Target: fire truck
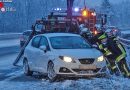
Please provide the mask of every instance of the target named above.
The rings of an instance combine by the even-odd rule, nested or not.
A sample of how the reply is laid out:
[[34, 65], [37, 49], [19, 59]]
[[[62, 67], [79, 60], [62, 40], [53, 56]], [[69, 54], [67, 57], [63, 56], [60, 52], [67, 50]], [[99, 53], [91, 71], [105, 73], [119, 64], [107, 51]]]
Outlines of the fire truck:
[[105, 15], [97, 13], [93, 10], [90, 10], [86, 8], [85, 8], [80, 11], [79, 12], [77, 15], [73, 15], [73, 12], [71, 18], [68, 18], [67, 13], [65, 12], [59, 12], [59, 10], [57, 14], [57, 12], [51, 12], [48, 16], [48, 17], [40, 19], [41, 20], [36, 20], [36, 23], [33, 25], [35, 28], [40, 26], [41, 25], [42, 25], [41, 32], [41, 33], [45, 32], [43, 33], [48, 32], [46, 33], [52, 32], [50, 33], [55, 32], [62, 32], [77, 33], [77, 34], [80, 33], [79, 26], [82, 24], [84, 24], [87, 29], [88, 27], [88, 30], [94, 33], [96, 31], [95, 26], [96, 24], [100, 24], [103, 28], [103, 24], [104, 25], [106, 24], [106, 20], [104, 20]]

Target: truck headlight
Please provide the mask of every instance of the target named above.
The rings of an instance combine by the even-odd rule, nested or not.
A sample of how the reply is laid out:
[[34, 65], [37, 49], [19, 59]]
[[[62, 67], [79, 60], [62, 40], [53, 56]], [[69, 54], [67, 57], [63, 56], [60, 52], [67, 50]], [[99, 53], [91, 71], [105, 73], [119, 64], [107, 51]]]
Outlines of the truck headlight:
[[103, 56], [99, 56], [101, 57], [98, 57], [97, 61], [100, 62], [104, 61], [104, 57]]
[[75, 63], [75, 62], [71, 57], [63, 56], [59, 56], [59, 58], [65, 62], [70, 63], [71, 62]]

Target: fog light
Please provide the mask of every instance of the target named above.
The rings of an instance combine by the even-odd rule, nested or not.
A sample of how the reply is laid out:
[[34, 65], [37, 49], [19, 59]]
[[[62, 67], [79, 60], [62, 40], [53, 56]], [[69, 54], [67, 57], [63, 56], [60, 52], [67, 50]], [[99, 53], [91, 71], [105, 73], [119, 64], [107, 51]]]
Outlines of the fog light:
[[64, 73], [72, 73], [70, 70], [64, 67], [61, 67], [59, 71], [59, 72]]

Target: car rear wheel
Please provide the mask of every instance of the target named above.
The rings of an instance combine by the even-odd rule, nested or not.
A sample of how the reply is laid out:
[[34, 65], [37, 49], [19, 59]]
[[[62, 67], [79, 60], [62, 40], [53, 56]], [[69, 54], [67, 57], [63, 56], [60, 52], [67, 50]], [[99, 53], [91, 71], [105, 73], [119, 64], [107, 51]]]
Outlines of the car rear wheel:
[[23, 62], [23, 66], [24, 74], [27, 76], [32, 76], [33, 72], [31, 71], [30, 71], [29, 67], [28, 62], [25, 58]]
[[48, 70], [48, 77], [51, 82], [55, 82], [53, 81], [57, 80], [57, 74], [55, 73], [54, 66], [53, 62], [49, 62], [48, 65], [47, 72]]

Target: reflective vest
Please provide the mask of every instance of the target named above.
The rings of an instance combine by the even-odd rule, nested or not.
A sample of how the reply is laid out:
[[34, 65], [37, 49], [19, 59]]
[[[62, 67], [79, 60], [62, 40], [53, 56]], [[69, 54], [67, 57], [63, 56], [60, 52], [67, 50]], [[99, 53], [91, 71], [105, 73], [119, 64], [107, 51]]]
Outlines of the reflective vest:
[[104, 52], [101, 52], [106, 56], [113, 54], [107, 49], [109, 48], [104, 48], [102, 44], [97, 43], [100, 50]]
[[121, 44], [118, 44], [118, 46], [120, 49], [122, 53], [121, 55], [116, 58], [116, 62], [118, 62], [124, 58], [126, 57], [126, 53], [124, 49]]

